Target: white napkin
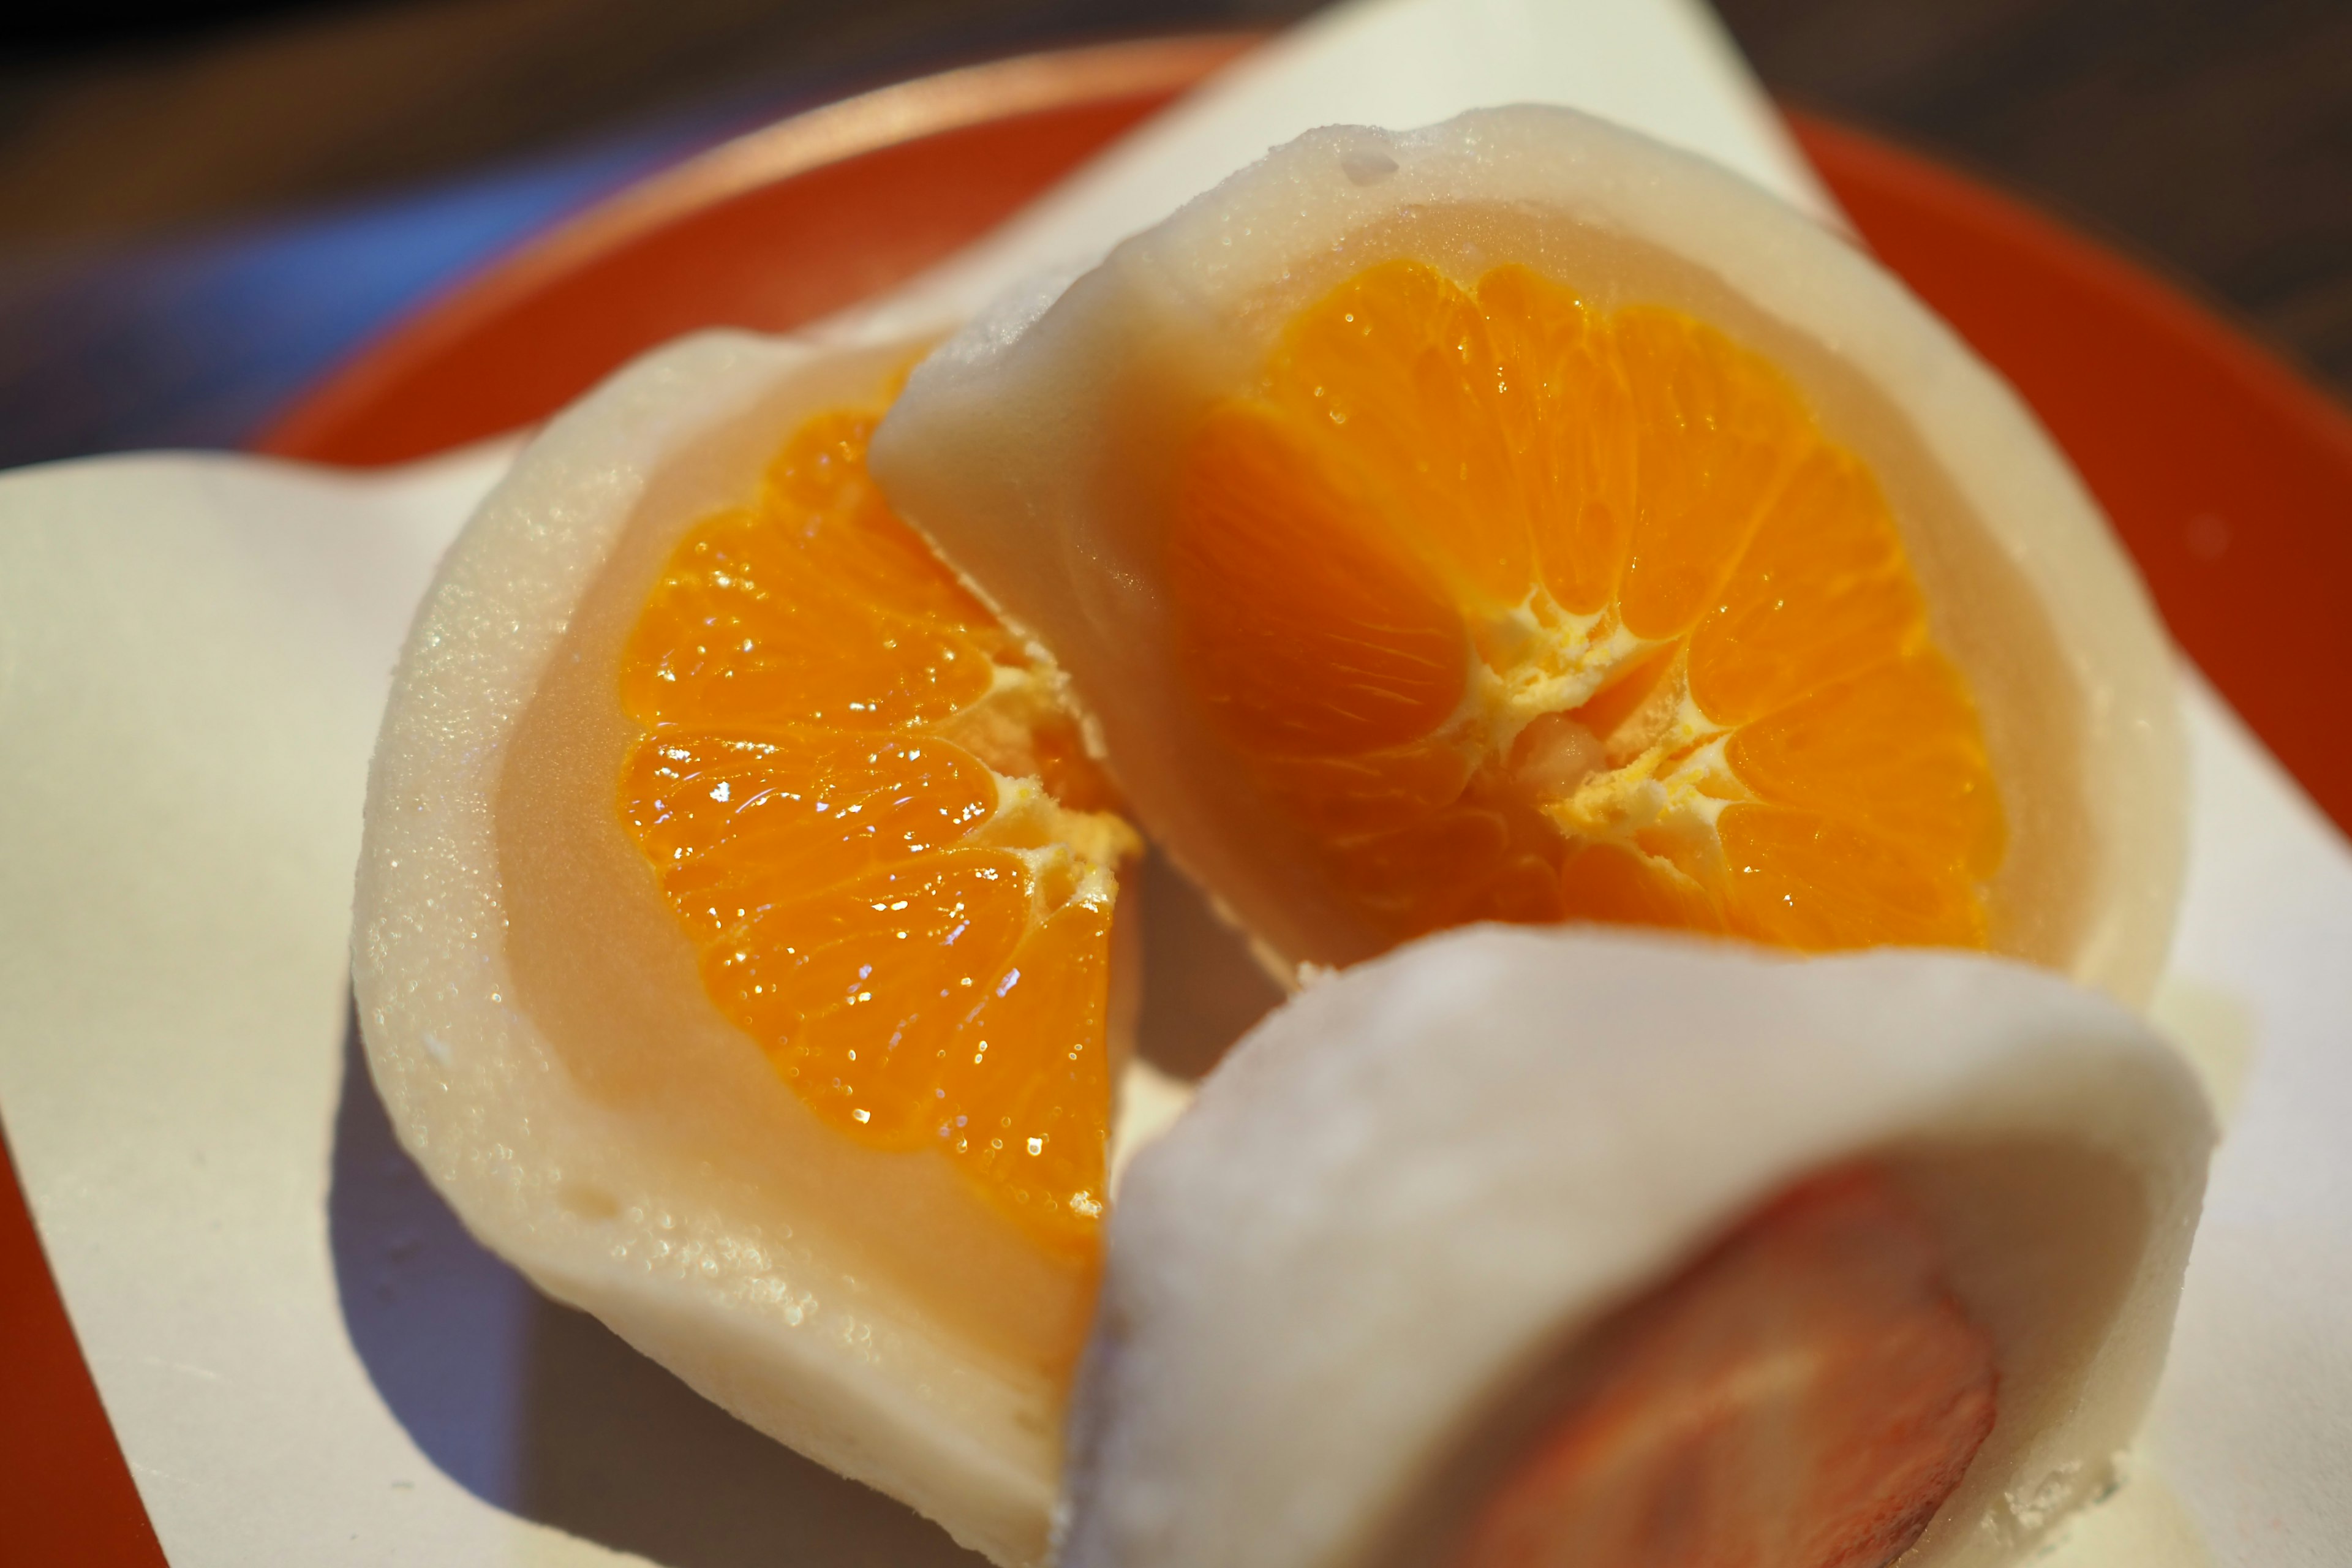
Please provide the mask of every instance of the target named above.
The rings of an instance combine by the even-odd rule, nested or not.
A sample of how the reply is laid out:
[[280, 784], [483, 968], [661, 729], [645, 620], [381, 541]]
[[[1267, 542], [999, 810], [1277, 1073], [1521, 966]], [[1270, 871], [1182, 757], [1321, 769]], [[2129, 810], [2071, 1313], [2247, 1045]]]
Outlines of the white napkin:
[[[152, 1520], [175, 1564], [565, 1564], [647, 1560], [691, 1568], [753, 1562], [919, 1564], [972, 1562], [899, 1507], [809, 1466], [719, 1413], [585, 1319], [546, 1302], [470, 1241], [396, 1149], [352, 1046], [345, 973], [351, 886], [367, 753], [401, 634], [441, 549], [510, 454], [493, 447], [374, 476], [346, 476], [232, 457], [143, 456], [53, 466], [0, 477], [0, 817], [10, 834], [0, 884], [0, 1112], [60, 1289]], [[2200, 684], [2190, 684], [2197, 803], [2187, 914], [2160, 1007], [2241, 1108], [2217, 1170], [2146, 1476], [2087, 1521], [2060, 1561], [2189, 1568], [2200, 1531], [2216, 1563], [2269, 1567], [2336, 1562], [2352, 1526], [2344, 1461], [2352, 1448], [2352, 851]], [[1826, 211], [1710, 17], [1683, 0], [1380, 0], [1324, 16], [1132, 139], [991, 247], [920, 282], [909, 310], [960, 310], [1016, 274], [1067, 253], [1097, 251], [1265, 146], [1324, 120], [1422, 122], [1480, 102], [1541, 98], [1601, 110], [1713, 155]]]

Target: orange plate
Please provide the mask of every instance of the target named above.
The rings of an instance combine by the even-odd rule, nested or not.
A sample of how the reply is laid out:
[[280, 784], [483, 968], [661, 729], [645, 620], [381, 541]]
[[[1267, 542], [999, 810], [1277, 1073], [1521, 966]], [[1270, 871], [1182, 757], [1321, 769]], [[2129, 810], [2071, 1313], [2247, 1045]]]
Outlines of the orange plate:
[[[701, 325], [792, 328], [906, 278], [973, 237], [1255, 40], [1232, 34], [1053, 52], [950, 72], [811, 110], [677, 166], [562, 226], [395, 328], [310, 395], [258, 443], [268, 453], [355, 466], [397, 462], [539, 420], [641, 350]], [[1937, 165], [1810, 116], [1793, 117], [1800, 141], [1872, 247], [2013, 381], [2070, 453], [2138, 559], [2178, 638], [2339, 825], [2352, 826], [2352, 708], [2336, 678], [2352, 666], [2352, 418], [2182, 293], [2036, 213]], [[0, 1428], [0, 1515], [18, 1548], [17, 1521], [47, 1519], [74, 1531], [46, 1561], [160, 1563], [42, 1265], [12, 1190], [0, 1193], [0, 1287], [16, 1363], [58, 1373], [16, 1397]]]

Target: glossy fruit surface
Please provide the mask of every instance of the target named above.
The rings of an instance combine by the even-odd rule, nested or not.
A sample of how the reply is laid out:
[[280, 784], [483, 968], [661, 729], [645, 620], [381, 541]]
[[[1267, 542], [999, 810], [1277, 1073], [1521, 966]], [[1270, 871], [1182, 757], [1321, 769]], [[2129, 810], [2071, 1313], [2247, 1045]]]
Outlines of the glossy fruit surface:
[[1047, 1248], [1090, 1258], [1105, 1200], [1111, 1074], [1105, 1033], [1118, 864], [1139, 847], [1117, 817], [1069, 809], [1108, 799], [1041, 654], [1025, 650], [884, 505], [863, 468], [872, 409], [812, 415], [782, 446], [752, 502], [699, 521], [677, 542], [621, 654], [620, 701], [643, 731], [624, 764], [618, 807], [698, 952], [705, 986], [722, 1014], [757, 1042], [802, 1101], [845, 1134], [875, 1148], [941, 1151]]

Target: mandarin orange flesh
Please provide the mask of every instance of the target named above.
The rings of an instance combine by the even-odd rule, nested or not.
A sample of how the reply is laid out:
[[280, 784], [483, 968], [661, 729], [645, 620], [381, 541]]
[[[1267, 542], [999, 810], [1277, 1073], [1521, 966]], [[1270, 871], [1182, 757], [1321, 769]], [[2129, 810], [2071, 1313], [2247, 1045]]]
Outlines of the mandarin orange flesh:
[[1998, 1380], [1992, 1343], [1950, 1293], [1934, 1233], [1879, 1173], [1862, 1167], [1819, 1179], [1783, 1197], [1608, 1332], [1601, 1368], [1475, 1513], [1453, 1560], [1455, 1568], [1882, 1568], [1911, 1547], [1959, 1481], [1996, 1420]]
[[1985, 888], [2003, 853], [2003, 819], [1971, 694], [1930, 637], [1926, 606], [1886, 500], [1864, 464], [1824, 437], [1795, 386], [1765, 359], [1686, 314], [1643, 306], [1602, 312], [1526, 267], [1498, 267], [1466, 289], [1419, 262], [1392, 261], [1356, 276], [1288, 323], [1256, 384], [1211, 405], [1186, 450], [1168, 539], [1168, 578], [1183, 677], [1274, 811], [1309, 843], [1340, 894], [1386, 942], [1478, 918], [1606, 920], [1719, 931], [1807, 950], [1887, 943], [1986, 945]]
[[788, 439], [752, 504], [698, 521], [676, 545], [624, 648], [620, 686], [624, 710], [643, 728], [619, 778], [619, 813], [696, 949], [707, 994], [815, 1113], [850, 1136], [886, 1150], [937, 1149], [1045, 1249], [1090, 1256], [1098, 1245], [1110, 1089], [1104, 1020], [1117, 864], [1136, 843], [1122, 823], [1094, 809], [1110, 802], [1049, 676], [884, 502], [864, 469], [874, 412], [845, 409], [812, 418]]

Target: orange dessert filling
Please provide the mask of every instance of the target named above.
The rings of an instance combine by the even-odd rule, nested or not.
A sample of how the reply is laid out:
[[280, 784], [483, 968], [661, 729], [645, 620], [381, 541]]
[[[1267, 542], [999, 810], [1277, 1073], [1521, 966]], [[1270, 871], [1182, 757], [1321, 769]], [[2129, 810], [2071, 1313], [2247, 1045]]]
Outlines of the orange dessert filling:
[[1952, 1296], [1935, 1235], [1883, 1175], [1864, 1168], [1820, 1179], [1775, 1203], [1666, 1289], [1603, 1331], [1586, 1383], [1474, 1517], [1452, 1561], [1456, 1568], [1883, 1568], [1909, 1550], [1958, 1485], [1995, 1422], [1998, 1381], [1992, 1342]]
[[1868, 468], [1823, 435], [1795, 386], [1768, 361], [1686, 314], [1646, 306], [1602, 311], [1525, 267], [1498, 267], [1466, 289], [1418, 261], [1391, 261], [1359, 275], [1290, 321], [1255, 385], [1211, 407], [1186, 451], [1168, 544], [1169, 584], [1185, 679], [1274, 810], [1309, 840], [1342, 897], [1391, 942], [1474, 919], [1617, 921], [1722, 931], [1804, 950], [1888, 943], [1985, 946], [1985, 888], [2004, 849], [2003, 820], [1976, 710], [1960, 675], [1936, 646], [1896, 522]]
[[707, 993], [814, 1112], [878, 1148], [938, 1150], [1044, 1248], [1090, 1255], [1098, 1245], [1111, 1086], [1105, 1023], [1118, 867], [1138, 849], [1060, 697], [1058, 672], [1008, 632], [886, 505], [865, 468], [876, 410], [819, 415], [793, 434], [769, 468], [757, 500], [690, 527], [668, 559], [623, 651], [621, 700], [642, 731], [619, 779], [619, 813], [696, 947]]

